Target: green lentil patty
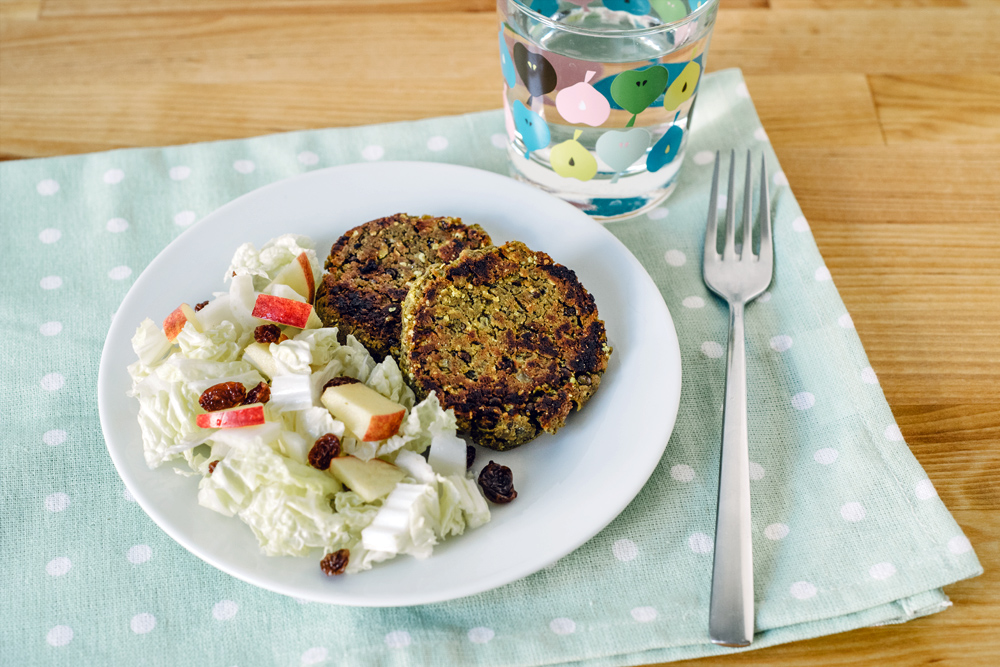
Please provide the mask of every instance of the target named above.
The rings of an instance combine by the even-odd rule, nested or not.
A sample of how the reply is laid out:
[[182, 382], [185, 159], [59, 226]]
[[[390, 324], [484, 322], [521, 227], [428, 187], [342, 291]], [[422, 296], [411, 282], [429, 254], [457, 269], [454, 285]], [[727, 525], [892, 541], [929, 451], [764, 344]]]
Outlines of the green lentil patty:
[[315, 308], [324, 325], [338, 327], [342, 339], [352, 333], [379, 360], [390, 354], [398, 359], [401, 328], [401, 307], [413, 281], [434, 264], [449, 262], [457, 258], [463, 249], [489, 246], [492, 240], [479, 225], [466, 225], [458, 218], [425, 216], [415, 217], [400, 213], [395, 215], [370, 221], [350, 230], [334, 243], [325, 266], [326, 270], [316, 295]]
[[421, 400], [434, 390], [444, 407], [454, 409], [460, 431], [469, 433], [478, 444], [498, 450], [514, 449], [544, 432], [553, 433], [563, 426], [572, 408], [580, 409], [598, 388], [610, 354], [603, 322], [599, 319], [593, 297], [582, 287], [573, 271], [554, 262], [546, 253], [532, 251], [516, 240], [501, 246], [466, 251], [449, 265], [433, 267], [413, 285], [404, 302], [400, 366], [412, 388]]

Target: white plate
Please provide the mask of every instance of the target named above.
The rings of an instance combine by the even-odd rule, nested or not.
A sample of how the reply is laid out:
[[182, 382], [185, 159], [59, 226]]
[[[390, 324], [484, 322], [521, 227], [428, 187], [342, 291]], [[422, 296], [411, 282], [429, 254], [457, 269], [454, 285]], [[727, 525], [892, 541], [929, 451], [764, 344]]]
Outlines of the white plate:
[[[657, 288], [636, 259], [611, 233], [571, 206], [536, 189], [496, 174], [453, 165], [403, 162], [349, 165], [310, 172], [251, 192], [212, 213], [165, 248], [136, 280], [114, 318], [102, 355], [98, 384], [100, 418], [110, 455], [128, 489], [150, 517], [177, 542], [208, 563], [251, 584], [301, 599], [356, 606], [400, 606], [444, 601], [492, 589], [531, 574], [578, 548], [612, 521], [639, 492], [661, 458], [676, 419], [681, 385], [680, 353], [673, 323]], [[426, 561], [404, 555], [358, 575], [327, 578], [317, 566], [320, 558], [263, 557], [248, 526], [197, 505], [197, 479], [174, 474], [168, 465], [150, 471], [143, 460], [136, 401], [125, 396], [130, 383], [125, 367], [135, 359], [129, 340], [144, 317], [159, 321], [182, 301], [198, 302], [223, 289], [223, 276], [236, 246], [250, 240], [259, 245], [285, 232], [313, 237], [321, 259], [341, 233], [362, 222], [399, 212], [454, 216], [482, 225], [497, 244], [516, 238], [574, 270], [594, 297], [614, 351], [599, 390], [583, 411], [571, 415], [565, 428], [508, 453], [479, 449], [475, 470], [494, 460], [513, 469], [518, 499], [506, 506], [493, 506], [491, 523], [441, 544]]]

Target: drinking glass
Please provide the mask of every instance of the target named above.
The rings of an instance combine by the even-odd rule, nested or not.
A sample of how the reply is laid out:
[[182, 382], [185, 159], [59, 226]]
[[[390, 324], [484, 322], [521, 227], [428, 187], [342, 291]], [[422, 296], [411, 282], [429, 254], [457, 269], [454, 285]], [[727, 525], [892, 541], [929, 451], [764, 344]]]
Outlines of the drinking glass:
[[675, 189], [719, 0], [498, 0], [499, 33], [505, 119], [511, 175], [560, 197], [598, 219], [611, 220], [634, 216], [661, 203]]

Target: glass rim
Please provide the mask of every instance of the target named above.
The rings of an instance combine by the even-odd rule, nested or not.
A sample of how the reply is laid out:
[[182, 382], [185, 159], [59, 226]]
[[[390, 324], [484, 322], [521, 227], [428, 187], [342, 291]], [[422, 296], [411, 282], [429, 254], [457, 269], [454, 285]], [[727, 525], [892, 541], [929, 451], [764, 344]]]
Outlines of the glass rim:
[[507, 0], [508, 7], [512, 5], [516, 11], [525, 12], [533, 20], [555, 29], [570, 33], [595, 37], [616, 38], [644, 36], [674, 30], [694, 21], [706, 14], [714, 7], [718, 6], [721, 0], [709, 0], [682, 19], [646, 28], [639, 28], [611, 31], [571, 26], [554, 21], [516, 0]]

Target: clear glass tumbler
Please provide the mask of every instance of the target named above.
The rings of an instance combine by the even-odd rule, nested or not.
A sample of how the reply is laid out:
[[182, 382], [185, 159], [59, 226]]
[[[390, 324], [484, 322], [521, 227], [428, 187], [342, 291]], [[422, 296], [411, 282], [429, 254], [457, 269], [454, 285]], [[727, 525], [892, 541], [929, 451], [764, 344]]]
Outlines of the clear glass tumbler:
[[636, 215], [664, 201], [675, 187], [719, 1], [713, 0], [498, 0], [499, 34], [505, 118], [512, 175], [568, 201], [597, 219], [612, 220]]

